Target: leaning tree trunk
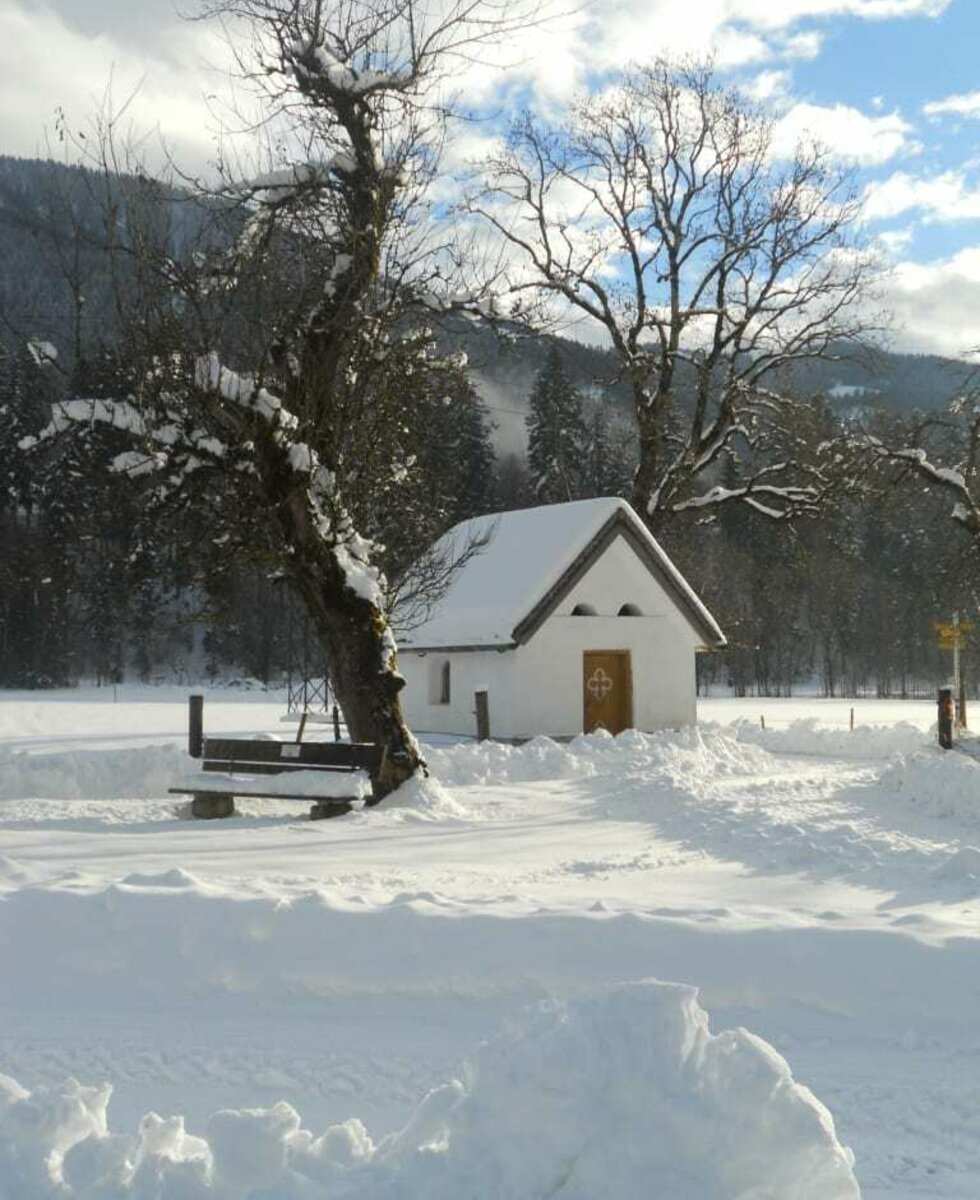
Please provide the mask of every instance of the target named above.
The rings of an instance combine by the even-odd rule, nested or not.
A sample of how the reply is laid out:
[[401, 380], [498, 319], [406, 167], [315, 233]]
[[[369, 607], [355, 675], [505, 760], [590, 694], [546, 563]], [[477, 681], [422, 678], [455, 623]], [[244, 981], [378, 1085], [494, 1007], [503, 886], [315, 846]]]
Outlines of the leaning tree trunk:
[[343, 579], [333, 552], [325, 545], [321, 554], [293, 566], [290, 572], [297, 592], [302, 597], [326, 659], [331, 685], [345, 718], [352, 741], [377, 743], [382, 749], [382, 762], [371, 778], [374, 803], [380, 800], [423, 767], [419, 747], [402, 716], [399, 694], [405, 682], [397, 672], [396, 655], [384, 614], [372, 603], [359, 596]]
[[374, 600], [361, 593], [373, 590], [353, 586], [311, 491], [310, 480], [295, 472], [274, 437], [268, 436], [259, 444], [263, 484], [278, 522], [279, 539], [287, 544], [286, 574], [305, 607], [325, 657], [330, 680], [353, 741], [375, 743], [382, 748], [382, 761], [372, 775], [373, 802], [379, 801], [424, 766], [419, 747], [404, 721], [398, 696], [405, 682], [398, 673], [395, 647], [385, 614]]

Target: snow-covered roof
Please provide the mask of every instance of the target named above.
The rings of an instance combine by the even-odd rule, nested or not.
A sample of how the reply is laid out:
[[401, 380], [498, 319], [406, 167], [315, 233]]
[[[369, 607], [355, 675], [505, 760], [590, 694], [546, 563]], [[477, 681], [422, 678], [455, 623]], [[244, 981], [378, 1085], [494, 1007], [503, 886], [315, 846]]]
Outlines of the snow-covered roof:
[[597, 498], [488, 515], [458, 523], [435, 544], [436, 554], [456, 557], [475, 539], [490, 538], [484, 548], [464, 562], [423, 624], [398, 638], [406, 649], [511, 647], [527, 639], [550, 610], [547, 601], [573, 584], [615, 536], [623, 533], [709, 646], [725, 644], [721, 629], [628, 503], [620, 498]]

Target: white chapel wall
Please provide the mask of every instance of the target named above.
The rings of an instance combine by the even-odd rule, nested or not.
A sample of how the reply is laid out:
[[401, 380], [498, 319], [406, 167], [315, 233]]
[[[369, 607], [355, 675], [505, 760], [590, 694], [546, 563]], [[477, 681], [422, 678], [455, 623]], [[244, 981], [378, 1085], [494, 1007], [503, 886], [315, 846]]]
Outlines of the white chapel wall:
[[[514, 725], [559, 737], [581, 732], [583, 719], [583, 655], [586, 650], [630, 650], [632, 667], [634, 726], [647, 731], [693, 724], [696, 719], [695, 649], [700, 639], [675, 603], [623, 539], [618, 537], [563, 600], [534, 636], [515, 652], [518, 678], [530, 685], [516, 688], [514, 703]], [[624, 604], [638, 605], [643, 616], [617, 616]], [[576, 604], [595, 608], [597, 616], [571, 616]], [[546, 681], [548, 686], [538, 686], [536, 681]]]
[[[399, 655], [399, 669], [407, 681], [401, 697], [409, 726], [417, 733], [436, 732], [476, 736], [475, 693], [482, 690], [489, 693], [491, 732], [494, 737], [520, 736], [512, 730], [512, 681], [515, 653], [490, 650], [442, 653], [435, 651], [422, 653], [406, 650]], [[450, 703], [443, 703], [433, 683], [439, 681], [443, 665], [448, 662], [450, 674]]]
[[[583, 731], [583, 655], [586, 650], [629, 650], [631, 655], [634, 727], [649, 731], [693, 724], [696, 719], [695, 651], [700, 638], [676, 604], [623, 538], [617, 538], [525, 645], [502, 653], [495, 650], [447, 653], [402, 651], [399, 666], [407, 681], [402, 700], [410, 726], [419, 733], [442, 732], [475, 736], [474, 693], [481, 689], [489, 692], [491, 731], [493, 737], [571, 736]], [[450, 662], [450, 703], [440, 703], [434, 684], [443, 662]], [[596, 616], [572, 616], [572, 609], [579, 604], [594, 608]], [[643, 616], [618, 616], [621, 606], [637, 605]]]

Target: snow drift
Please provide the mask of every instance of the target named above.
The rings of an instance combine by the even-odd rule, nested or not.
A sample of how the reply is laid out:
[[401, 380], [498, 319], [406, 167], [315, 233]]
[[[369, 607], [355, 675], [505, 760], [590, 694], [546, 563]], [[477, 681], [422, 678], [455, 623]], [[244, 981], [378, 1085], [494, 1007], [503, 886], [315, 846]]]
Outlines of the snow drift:
[[[444, 786], [503, 785], [612, 775], [649, 777], [651, 773], [687, 779], [718, 780], [765, 770], [773, 753], [809, 754], [845, 759], [881, 759], [920, 751], [927, 737], [915, 726], [859, 727], [853, 733], [820, 727], [808, 719], [781, 730], [762, 730], [746, 720], [727, 727], [705, 726], [650, 734], [629, 730], [615, 737], [601, 731], [560, 743], [543, 736], [517, 746], [488, 741], [422, 748], [435, 780]], [[198, 765], [176, 746], [141, 747], [40, 754], [0, 749], [0, 800], [162, 798], [169, 787], [199, 782]], [[413, 806], [430, 816], [458, 818], [464, 814], [438, 786], [429, 792], [401, 796], [398, 807]], [[316, 792], [326, 786], [322, 776], [309, 778], [310, 773], [290, 774], [290, 790]], [[341, 785], [348, 789], [352, 779], [345, 777]]]
[[980, 791], [980, 762], [966, 754], [943, 751], [935, 747], [898, 758], [880, 776], [880, 786], [883, 793], [891, 799], [903, 802], [922, 814], [941, 819], [950, 819], [972, 826], [980, 825], [980, 807], [977, 802]]
[[649, 777], [653, 773], [699, 778], [723, 778], [763, 769], [770, 761], [765, 751], [739, 741], [727, 731], [697, 728], [651, 733], [628, 730], [614, 737], [605, 731], [583, 734], [563, 744], [542, 735], [518, 746], [495, 742], [467, 743], [446, 747], [425, 747], [425, 757], [435, 777], [448, 786], [514, 784], [559, 779], [578, 779], [608, 775]]
[[176, 786], [195, 769], [196, 764], [177, 746], [146, 746], [135, 748], [76, 751], [38, 754], [0, 749], [0, 800], [33, 799], [96, 799], [144, 798], [166, 796], [169, 786]]
[[375, 1145], [359, 1120], [333, 1126], [317, 1137], [303, 1128], [292, 1106], [214, 1113], [201, 1138], [186, 1132], [182, 1117], [145, 1116], [133, 1137], [108, 1131], [109, 1086], [83, 1087], [74, 1081], [31, 1093], [0, 1075], [0, 1195], [11, 1200], [81, 1199], [261, 1200], [520, 1200], [559, 1195], [571, 1200], [667, 1197], [678, 1200], [854, 1200], [859, 1196], [850, 1153], [836, 1139], [831, 1116], [807, 1089], [794, 1082], [786, 1062], [767, 1044], [743, 1029], [712, 1035], [692, 987], [645, 981], [617, 986], [564, 1004], [549, 1004], [522, 1026], [484, 1045], [463, 1077], [429, 1093], [404, 1129]]
[[853, 731], [824, 726], [816, 718], [804, 718], [793, 721], [787, 728], [762, 728], [753, 721], [742, 718], [725, 727], [729, 735], [742, 743], [758, 746], [776, 754], [796, 754], [848, 759], [887, 759], [897, 754], [914, 752], [930, 742], [930, 736], [910, 722], [856, 726]]

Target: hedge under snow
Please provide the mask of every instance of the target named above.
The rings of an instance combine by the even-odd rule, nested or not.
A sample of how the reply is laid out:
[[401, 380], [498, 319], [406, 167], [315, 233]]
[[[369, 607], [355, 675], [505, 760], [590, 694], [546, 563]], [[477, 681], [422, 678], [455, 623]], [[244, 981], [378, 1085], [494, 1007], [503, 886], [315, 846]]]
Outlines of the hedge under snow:
[[539, 1200], [613, 1200], [853, 1200], [859, 1196], [850, 1153], [837, 1141], [831, 1116], [806, 1088], [794, 1082], [784, 1058], [744, 1029], [712, 1035], [693, 988], [644, 980], [541, 1009], [526, 1025], [484, 1045], [463, 1077], [428, 1094], [404, 1129], [375, 1145], [356, 1118], [316, 1136], [302, 1128], [298, 1113], [285, 1102], [265, 1110], [215, 1112], [200, 1137], [186, 1131], [182, 1117], [145, 1116], [135, 1137], [110, 1132], [106, 1122], [111, 1086], [84, 1087], [74, 1081], [30, 1093], [0, 1075], [0, 1196], [10, 1200], [126, 1200], [248, 1200]]

